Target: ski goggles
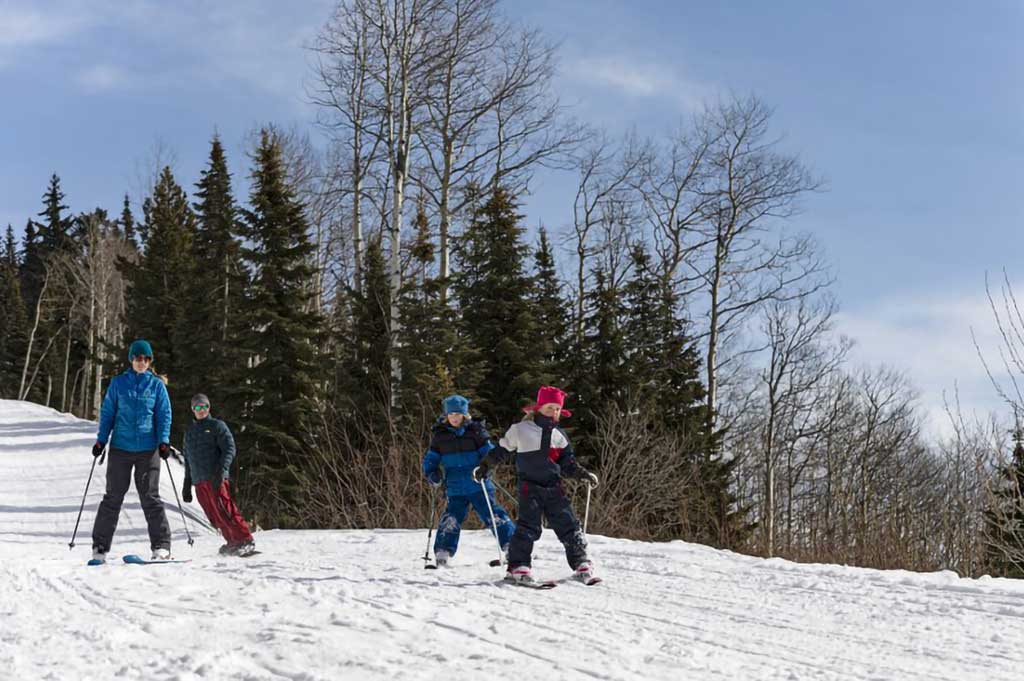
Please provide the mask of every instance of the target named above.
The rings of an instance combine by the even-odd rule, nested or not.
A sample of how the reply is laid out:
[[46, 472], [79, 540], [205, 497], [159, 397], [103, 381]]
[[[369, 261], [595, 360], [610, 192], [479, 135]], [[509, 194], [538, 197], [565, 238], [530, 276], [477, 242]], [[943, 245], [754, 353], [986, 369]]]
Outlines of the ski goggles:
[[209, 409], [209, 405], [196, 405], [192, 407], [192, 411], [198, 412]]

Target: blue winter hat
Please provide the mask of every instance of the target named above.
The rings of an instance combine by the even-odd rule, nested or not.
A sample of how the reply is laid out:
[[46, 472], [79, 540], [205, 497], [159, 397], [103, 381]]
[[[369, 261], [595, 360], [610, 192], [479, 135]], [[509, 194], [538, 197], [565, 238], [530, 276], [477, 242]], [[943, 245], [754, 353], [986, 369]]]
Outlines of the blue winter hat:
[[152, 358], [153, 356], [153, 352], [150, 344], [145, 340], [140, 339], [133, 341], [129, 349], [128, 356], [130, 361], [137, 356], [144, 356]]
[[455, 413], [469, 415], [469, 400], [463, 396], [455, 394], [445, 398], [443, 402], [444, 415]]

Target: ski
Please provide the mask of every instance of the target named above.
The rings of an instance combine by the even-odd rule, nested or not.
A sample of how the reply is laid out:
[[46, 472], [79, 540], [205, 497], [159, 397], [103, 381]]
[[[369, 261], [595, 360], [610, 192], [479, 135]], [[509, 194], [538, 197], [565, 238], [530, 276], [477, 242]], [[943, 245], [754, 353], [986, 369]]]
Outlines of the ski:
[[190, 562], [190, 559], [178, 560], [179, 559], [157, 560], [146, 560], [135, 554], [129, 554], [122, 557], [125, 564], [146, 565], [173, 563], [185, 563]]
[[600, 584], [604, 581], [601, 577], [593, 577], [593, 576], [586, 579], [582, 579], [574, 577], [570, 578], [584, 585], [589, 586]]
[[537, 581], [518, 581], [506, 578], [500, 582], [504, 584], [510, 584], [516, 586], [541, 590], [547, 590], [555, 588], [559, 583], [556, 581], [545, 581], [541, 582]]

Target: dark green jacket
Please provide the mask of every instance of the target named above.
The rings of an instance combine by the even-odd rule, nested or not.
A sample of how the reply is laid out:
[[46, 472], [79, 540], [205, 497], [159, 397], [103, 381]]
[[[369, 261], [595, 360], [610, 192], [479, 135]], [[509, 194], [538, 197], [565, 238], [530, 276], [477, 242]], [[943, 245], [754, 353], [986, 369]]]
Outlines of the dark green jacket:
[[194, 421], [186, 432], [184, 442], [184, 451], [186, 474], [194, 484], [203, 481], [210, 481], [219, 475], [224, 479], [228, 479], [231, 464], [236, 454], [234, 439], [227, 425], [221, 420], [211, 417]]

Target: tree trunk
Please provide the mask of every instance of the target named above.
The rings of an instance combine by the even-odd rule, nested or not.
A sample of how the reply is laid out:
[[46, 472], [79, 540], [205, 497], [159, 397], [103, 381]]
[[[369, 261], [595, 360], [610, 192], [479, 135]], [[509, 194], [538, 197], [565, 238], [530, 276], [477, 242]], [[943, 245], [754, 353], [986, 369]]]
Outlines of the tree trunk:
[[765, 480], [764, 519], [765, 551], [766, 557], [773, 557], [775, 552], [775, 523], [776, 515], [775, 510], [776, 506], [775, 493], [775, 468], [773, 443], [774, 439], [774, 414], [770, 412], [767, 428], [765, 448]]
[[30, 334], [27, 346], [26, 353], [18, 395], [20, 400], [25, 400], [27, 395], [26, 380], [28, 373], [35, 336], [39, 326], [41, 314], [41, 310], [45, 296], [46, 289], [48, 284], [49, 273], [48, 270], [44, 276], [43, 284], [36, 302], [36, 308], [34, 322]]
[[[404, 189], [408, 159], [404, 149], [404, 143], [400, 143], [398, 157], [394, 170], [395, 185], [393, 191], [392, 217], [390, 235], [390, 326], [391, 348], [395, 348], [400, 330], [399, 299], [401, 286], [401, 243], [402, 209], [404, 198]], [[391, 395], [392, 403], [397, 393], [396, 388], [401, 378], [401, 369], [397, 355], [393, 351], [391, 359]]]
[[362, 292], [363, 231], [361, 206], [362, 200], [362, 171], [360, 148], [360, 135], [358, 125], [354, 133], [355, 137], [353, 144], [353, 227], [354, 268], [355, 288], [356, 292]]
[[72, 342], [72, 335], [69, 327], [67, 337], [62, 382], [61, 411], [67, 413], [69, 410], [67, 389], [68, 387], [69, 365], [70, 361], [70, 350]]
[[[450, 272], [450, 247], [449, 243], [450, 221], [450, 202], [452, 167], [454, 160], [454, 152], [451, 140], [446, 138], [444, 153], [444, 167], [441, 179], [439, 217], [439, 248], [440, 252], [439, 275], [442, 281], [447, 282]], [[440, 299], [442, 304], [446, 304], [448, 297], [448, 286], [445, 282], [440, 291]]]
[[721, 279], [721, 261], [717, 255], [710, 290], [710, 304], [709, 313], [710, 321], [706, 364], [707, 368], [707, 398], [706, 403], [708, 412], [707, 416], [711, 431], [714, 431], [717, 420], [717, 393], [718, 389], [717, 372], [719, 332], [719, 298]]

